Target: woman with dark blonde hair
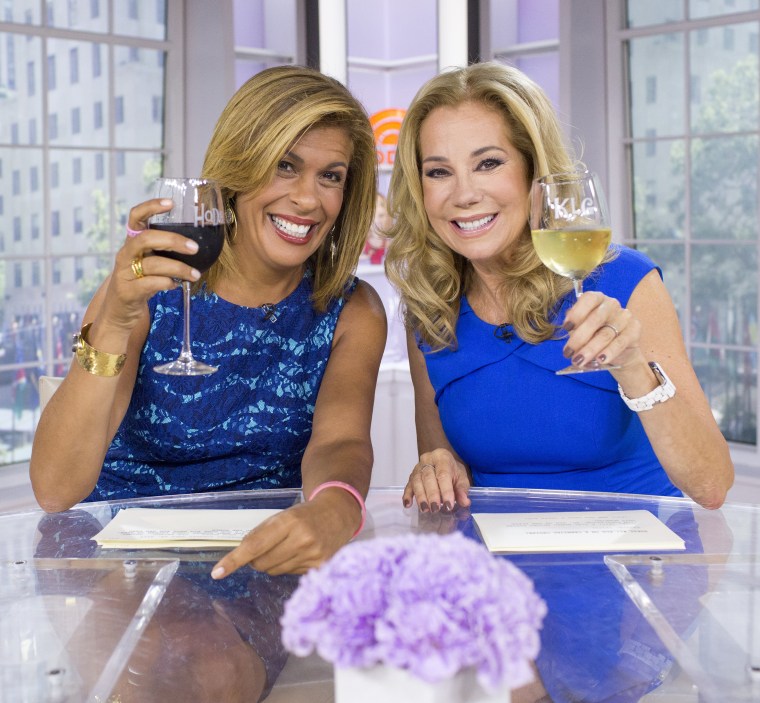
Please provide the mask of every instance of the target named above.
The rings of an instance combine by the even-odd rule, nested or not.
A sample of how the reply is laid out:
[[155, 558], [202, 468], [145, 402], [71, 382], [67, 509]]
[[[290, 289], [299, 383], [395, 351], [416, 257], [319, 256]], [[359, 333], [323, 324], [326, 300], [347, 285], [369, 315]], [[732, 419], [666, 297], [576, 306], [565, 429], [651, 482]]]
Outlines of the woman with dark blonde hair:
[[[388, 195], [394, 223], [386, 259], [387, 275], [402, 295], [415, 397], [419, 458], [403, 494], [407, 507], [415, 499], [423, 511], [469, 504], [470, 485], [600, 491], [680, 496], [684, 493], [707, 508], [720, 507], [734, 478], [730, 454], [687, 356], [675, 310], [656, 265], [642, 253], [614, 244], [586, 285], [586, 291], [576, 304], [571, 282], [544, 267], [533, 248], [528, 222], [531, 181], [546, 174], [571, 171], [578, 165], [564, 140], [556, 114], [542, 89], [517, 69], [497, 63], [483, 63], [442, 73], [422, 86], [405, 114]], [[582, 367], [602, 361], [619, 366], [616, 370], [556, 376], [569, 358]]]
[[[145, 645], [131, 661], [127, 685], [118, 689], [132, 700], [257, 701], [272, 685], [286, 657], [280, 643], [278, 619], [296, 580], [278, 575], [302, 573], [330, 557], [362, 528], [373, 457], [370, 430], [375, 386], [386, 335], [385, 309], [375, 291], [353, 275], [372, 217], [377, 181], [374, 139], [368, 117], [359, 103], [340, 82], [305, 67], [288, 66], [264, 70], [242, 86], [222, 112], [208, 147], [202, 175], [220, 183], [227, 215], [226, 239], [220, 259], [203, 275], [184, 263], [161, 255], [163, 251], [185, 252], [198, 245], [178, 234], [150, 229], [149, 218], [172, 207], [156, 198], [131, 209], [125, 242], [116, 255], [113, 270], [87, 308], [78, 352], [63, 382], [44, 410], [35, 437], [30, 472], [36, 499], [47, 512], [64, 511], [81, 502], [216, 491], [300, 487], [306, 499], [282, 510], [250, 533], [209, 572], [208, 563], [183, 562], [149, 628]], [[152, 367], [177, 357], [183, 334], [181, 294], [176, 279], [194, 281], [191, 324], [194, 354], [219, 366], [216, 374], [205, 376], [163, 376]], [[54, 539], [38, 556], [59, 556]], [[61, 533], [53, 515], [44, 530]]]
[[[309, 68], [286, 66], [262, 71], [238, 89], [220, 116], [206, 154], [202, 175], [220, 182], [228, 221], [222, 257], [203, 275], [184, 263], [161, 256], [161, 250], [183, 251], [194, 244], [180, 235], [149, 229], [148, 218], [171, 207], [154, 199], [131, 208], [127, 240], [116, 255], [114, 268], [89, 305], [83, 321], [91, 324], [86, 341], [93, 354], [126, 355], [122, 370], [108, 377], [73, 361], [69, 373], [43, 413], [36, 433], [30, 471], [36, 499], [47, 512], [66, 510], [77, 502], [208, 491], [301, 486], [312, 499], [285, 512], [255, 531], [213, 571], [220, 578], [247, 562], [269, 573], [302, 572], [333, 554], [359, 528], [373, 460], [370, 435], [374, 390], [387, 329], [382, 303], [371, 287], [352, 276], [371, 224], [376, 188], [376, 159], [372, 130], [364, 109], [342, 84]], [[176, 358], [182, 334], [181, 296], [174, 279], [193, 280], [193, 351], [219, 365], [218, 373], [203, 377], [162, 376], [151, 370], [155, 363]]]

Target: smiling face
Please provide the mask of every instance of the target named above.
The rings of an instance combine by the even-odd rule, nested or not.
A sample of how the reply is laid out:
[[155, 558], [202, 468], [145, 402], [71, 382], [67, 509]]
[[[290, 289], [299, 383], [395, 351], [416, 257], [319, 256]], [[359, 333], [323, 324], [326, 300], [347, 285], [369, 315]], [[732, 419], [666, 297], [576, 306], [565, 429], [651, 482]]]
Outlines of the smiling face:
[[281, 159], [270, 182], [261, 191], [237, 196], [236, 215], [238, 223], [238, 241], [234, 246], [245, 249], [244, 259], [249, 257], [268, 268], [278, 270], [301, 267], [322, 243], [334, 224], [341, 210], [352, 149], [349, 137], [345, 130], [335, 127], [319, 127], [306, 132]]
[[454, 107], [443, 106], [433, 109], [421, 125], [420, 140], [423, 197], [427, 216], [434, 230], [451, 249], [470, 260], [476, 267], [506, 261], [518, 240], [527, 229], [529, 186], [524, 158], [511, 142], [503, 117], [496, 111], [478, 103], [468, 102]]

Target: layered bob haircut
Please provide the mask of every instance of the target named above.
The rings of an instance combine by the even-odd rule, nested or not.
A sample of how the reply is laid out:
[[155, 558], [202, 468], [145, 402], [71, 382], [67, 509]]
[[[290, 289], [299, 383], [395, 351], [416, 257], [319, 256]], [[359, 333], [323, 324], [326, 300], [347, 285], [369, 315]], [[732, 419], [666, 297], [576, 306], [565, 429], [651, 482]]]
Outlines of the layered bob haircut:
[[[343, 204], [334, 228], [307, 262], [314, 274], [313, 305], [323, 311], [331, 300], [342, 296], [356, 266], [372, 221], [377, 183], [377, 162], [373, 132], [366, 112], [356, 98], [338, 81], [310, 68], [289, 65], [267, 69], [253, 76], [232, 97], [219, 118], [205, 155], [202, 176], [215, 179], [220, 183], [225, 203], [234, 204], [237, 196], [262, 190], [274, 177], [279, 162], [302, 135], [314, 128], [333, 127], [343, 129], [350, 138], [353, 149], [346, 179]], [[237, 267], [230, 243], [231, 234], [229, 227], [221, 257], [202, 279], [211, 291], [223, 272], [235, 272]]]

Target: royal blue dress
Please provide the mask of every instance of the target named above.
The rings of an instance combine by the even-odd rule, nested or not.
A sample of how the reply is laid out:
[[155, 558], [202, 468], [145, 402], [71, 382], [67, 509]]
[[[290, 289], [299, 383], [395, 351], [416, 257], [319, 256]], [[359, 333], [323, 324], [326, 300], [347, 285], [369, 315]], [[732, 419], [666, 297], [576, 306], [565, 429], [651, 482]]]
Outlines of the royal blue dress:
[[193, 296], [191, 306], [191, 335], [193, 356], [220, 368], [214, 375], [192, 377], [168, 376], [153, 372], [153, 367], [179, 356], [182, 333], [182, 293], [179, 288], [158, 293], [149, 300], [151, 327], [141, 355], [137, 377], [128, 410], [107, 452], [98, 483], [87, 501], [212, 491], [293, 487], [301, 486], [301, 460], [311, 435], [313, 413], [319, 388], [329, 357], [339, 314], [358, 281], [353, 280], [342, 297], [333, 301], [325, 312], [316, 312], [311, 302], [312, 276], [308, 271], [294, 292], [272, 308], [242, 308], [203, 290]]
[[[570, 363], [561, 353], [566, 342], [561, 339], [532, 344], [520, 339], [509, 325], [509, 340], [498, 337], [498, 328], [479, 319], [463, 296], [456, 331], [458, 347], [430, 353], [430, 347], [421, 343], [444, 431], [453, 448], [470, 468], [475, 486], [597, 491], [673, 496], [683, 495], [670, 481], [655, 455], [638, 416], [623, 403], [611, 373], [601, 372], [556, 376], [554, 372]], [[656, 266], [648, 257], [632, 249], [614, 245], [619, 255], [599, 268], [584, 284], [585, 291], [600, 290], [626, 306], [635, 286]], [[571, 292], [562, 303], [555, 318], [560, 321], [575, 301]]]

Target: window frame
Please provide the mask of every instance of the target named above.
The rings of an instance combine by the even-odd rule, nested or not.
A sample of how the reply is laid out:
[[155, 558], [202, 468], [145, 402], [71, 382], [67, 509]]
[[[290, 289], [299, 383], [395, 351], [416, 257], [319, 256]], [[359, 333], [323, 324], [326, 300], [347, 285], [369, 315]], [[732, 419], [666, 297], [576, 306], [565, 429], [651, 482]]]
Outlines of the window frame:
[[[613, 217], [614, 240], [630, 244], [635, 241], [631, 167], [627, 155], [628, 145], [634, 140], [629, 137], [630, 110], [626, 88], [628, 84], [628, 67], [625, 44], [630, 39], [663, 32], [663, 27], [682, 32], [693, 31], [696, 41], [700, 40], [700, 31], [745, 21], [760, 21], [760, 11], [755, 10], [695, 19], [686, 19], [674, 22], [626, 29], [626, 0], [605, 0], [604, 9], [605, 14], [606, 60], [608, 70], [605, 88], [606, 121], [608, 165], [610, 178], [607, 184], [607, 192]], [[758, 425], [758, 439], [755, 445], [729, 441], [729, 447], [738, 475], [756, 475], [760, 465], [760, 386], [756, 395], [755, 411]], [[685, 278], [684, 308], [688, 311], [692, 308], [690, 246], [687, 239], [684, 264]], [[687, 46], [684, 67], [687, 90], [692, 89]], [[686, 333], [684, 340], [690, 359], [697, 345]], [[760, 344], [756, 344], [753, 351], [760, 359]], [[760, 255], [760, 235], [755, 244]], [[758, 309], [760, 312], [760, 287], [758, 297]], [[719, 347], [732, 347], [727, 343]]]

